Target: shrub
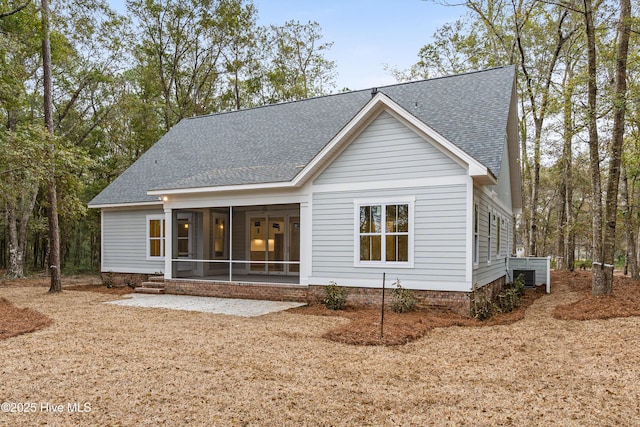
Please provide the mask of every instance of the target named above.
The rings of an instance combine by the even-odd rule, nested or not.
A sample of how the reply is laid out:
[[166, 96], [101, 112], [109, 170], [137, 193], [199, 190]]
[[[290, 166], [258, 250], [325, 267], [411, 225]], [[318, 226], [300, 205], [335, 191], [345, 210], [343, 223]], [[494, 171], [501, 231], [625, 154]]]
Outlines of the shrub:
[[399, 278], [395, 283], [395, 287], [392, 291], [392, 297], [393, 299], [391, 307], [392, 311], [398, 313], [402, 313], [412, 311], [415, 309], [416, 304], [416, 300], [413, 294], [413, 292], [408, 289], [402, 287]]
[[326, 307], [332, 310], [339, 310], [343, 309], [346, 305], [347, 289], [339, 286], [336, 282], [330, 282], [330, 284], [325, 287], [325, 297], [322, 302], [326, 305]]
[[524, 293], [524, 277], [521, 273], [514, 281], [512, 285], [503, 289], [497, 296], [495, 301], [491, 301], [487, 296], [485, 289], [475, 289], [471, 295], [471, 316], [480, 320], [485, 320], [497, 313], [507, 313], [512, 311], [520, 306], [520, 299]]
[[115, 276], [114, 272], [110, 271], [102, 275], [103, 284], [108, 288], [113, 288], [115, 285]]
[[482, 321], [487, 319], [491, 317], [495, 312], [499, 310], [498, 306], [486, 296], [486, 291], [482, 289], [475, 289], [470, 296], [471, 300], [470, 309], [472, 317]]

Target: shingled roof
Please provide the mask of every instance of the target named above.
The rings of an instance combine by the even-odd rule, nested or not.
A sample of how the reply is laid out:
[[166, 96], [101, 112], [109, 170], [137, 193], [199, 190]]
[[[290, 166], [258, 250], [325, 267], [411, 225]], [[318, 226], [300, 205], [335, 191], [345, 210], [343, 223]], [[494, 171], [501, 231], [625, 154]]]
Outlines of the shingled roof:
[[[368, 89], [243, 110], [183, 119], [115, 180], [90, 202], [89, 206], [157, 202], [157, 196], [147, 196], [147, 190], [182, 189], [236, 185], [289, 182], [337, 135], [371, 99], [371, 90]], [[515, 74], [515, 67], [501, 67], [488, 70], [376, 88], [401, 107], [488, 168], [495, 177], [499, 177]]]

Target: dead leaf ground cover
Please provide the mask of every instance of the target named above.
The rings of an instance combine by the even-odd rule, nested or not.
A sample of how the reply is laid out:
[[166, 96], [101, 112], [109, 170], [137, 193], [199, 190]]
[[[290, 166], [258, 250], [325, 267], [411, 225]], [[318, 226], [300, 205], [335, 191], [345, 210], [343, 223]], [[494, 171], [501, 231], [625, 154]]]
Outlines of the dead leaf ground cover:
[[[0, 414], [0, 426], [171, 425], [350, 425], [435, 425], [490, 426], [497, 425], [638, 426], [640, 417], [640, 316], [583, 321], [554, 319], [554, 309], [580, 300], [585, 296], [566, 283], [554, 282], [551, 294], [540, 297], [527, 308], [520, 322], [484, 327], [436, 327], [417, 340], [401, 346], [355, 346], [328, 340], [322, 335], [352, 321], [346, 318], [283, 312], [249, 319], [213, 314], [116, 306], [104, 302], [121, 296], [92, 292], [69, 291], [48, 295], [46, 286], [0, 286], [0, 295], [16, 307], [32, 309], [54, 320], [49, 327], [0, 341], [0, 401], [16, 404]], [[35, 404], [33, 412], [18, 411], [18, 403]]]
[[617, 273], [614, 277], [614, 293], [610, 296], [591, 296], [591, 274], [587, 272], [568, 272], [556, 274], [557, 280], [561, 280], [568, 286], [570, 290], [579, 294], [581, 298], [576, 301], [556, 307], [553, 314], [555, 318], [566, 320], [583, 320], [606, 319], [621, 317], [640, 316], [640, 283]]
[[402, 345], [420, 338], [433, 329], [439, 327], [462, 326], [476, 327], [509, 324], [524, 318], [526, 310], [535, 300], [544, 294], [544, 287], [539, 287], [535, 289], [526, 289], [518, 308], [511, 312], [505, 313], [498, 313], [486, 321], [482, 321], [462, 316], [451, 311], [440, 309], [426, 309], [403, 313], [396, 313], [390, 310], [385, 310], [383, 322], [380, 308], [365, 308], [347, 307], [343, 310], [331, 310], [322, 305], [303, 306], [290, 311], [308, 315], [333, 316], [343, 317], [351, 321], [327, 332], [322, 336], [333, 341], [356, 345]]

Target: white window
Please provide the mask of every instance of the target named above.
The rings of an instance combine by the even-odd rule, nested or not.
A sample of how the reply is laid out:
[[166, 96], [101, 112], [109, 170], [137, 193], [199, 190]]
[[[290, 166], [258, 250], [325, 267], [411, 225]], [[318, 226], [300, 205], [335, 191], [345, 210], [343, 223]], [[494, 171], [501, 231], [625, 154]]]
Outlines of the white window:
[[499, 215], [497, 218], [497, 226], [496, 230], [497, 234], [496, 243], [496, 254], [498, 258], [501, 254], [502, 237], [502, 233], [501, 231], [503, 222], [501, 217]]
[[356, 229], [356, 234], [355, 250], [356, 256], [355, 265], [383, 265], [412, 266], [413, 262], [413, 200], [392, 201], [380, 202], [356, 201], [355, 207]]
[[147, 258], [154, 259], [163, 259], [165, 255], [165, 222], [164, 215], [147, 215]]
[[473, 259], [474, 264], [478, 264], [479, 260], [479, 207], [476, 202], [474, 205], [474, 234]]
[[490, 210], [489, 209], [488, 216], [488, 224], [487, 245], [487, 262], [491, 262], [492, 258], [492, 214]]

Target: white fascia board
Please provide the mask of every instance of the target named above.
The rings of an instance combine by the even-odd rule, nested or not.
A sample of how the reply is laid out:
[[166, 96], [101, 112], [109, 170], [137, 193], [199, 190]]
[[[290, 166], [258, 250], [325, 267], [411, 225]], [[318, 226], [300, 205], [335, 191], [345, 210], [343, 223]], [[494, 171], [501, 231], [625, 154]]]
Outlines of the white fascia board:
[[115, 209], [120, 208], [139, 208], [151, 206], [162, 206], [162, 202], [160, 201], [146, 202], [138, 202], [126, 203], [110, 204], [88, 205], [88, 208], [97, 209], [107, 209], [111, 208]]
[[207, 187], [201, 187], [178, 189], [160, 189], [147, 191], [147, 195], [154, 196], [174, 195], [185, 194], [210, 193], [236, 191], [249, 191], [271, 189], [291, 188], [295, 186], [290, 180], [285, 182], [250, 184], [245, 184], [225, 186]]
[[292, 181], [296, 185], [303, 183], [328, 159], [339, 150], [360, 127], [374, 114], [384, 109], [388, 110], [418, 131], [433, 140], [452, 155], [468, 167], [469, 175], [475, 178], [480, 178], [485, 182], [495, 183], [495, 178], [488, 168], [470, 156], [437, 132], [410, 113], [383, 93], [379, 91], [353, 118], [306, 166]]

